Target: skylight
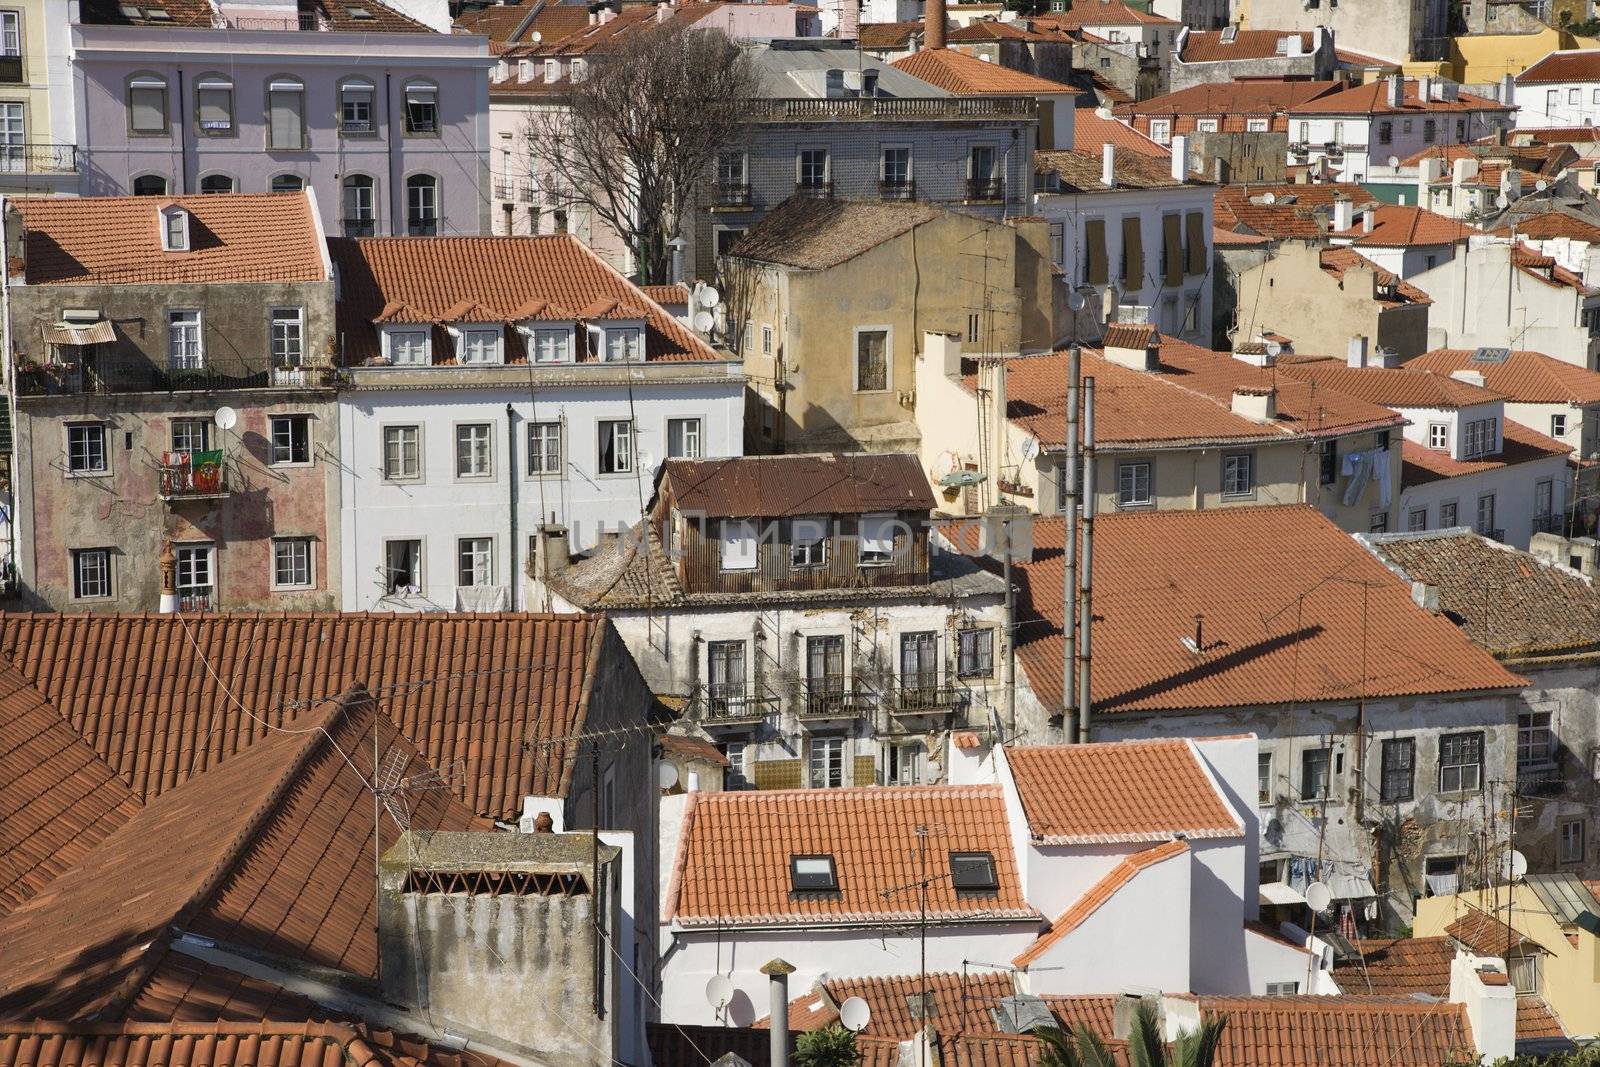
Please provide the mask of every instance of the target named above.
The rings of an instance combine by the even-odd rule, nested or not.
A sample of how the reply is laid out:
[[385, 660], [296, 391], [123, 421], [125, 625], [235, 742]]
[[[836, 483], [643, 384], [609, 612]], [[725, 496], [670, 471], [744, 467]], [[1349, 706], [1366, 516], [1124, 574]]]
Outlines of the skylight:
[[793, 892], [835, 892], [839, 888], [834, 860], [832, 855], [791, 856], [791, 880]]
[[950, 852], [950, 863], [952, 883], [957, 892], [991, 892], [999, 889], [992, 852]]

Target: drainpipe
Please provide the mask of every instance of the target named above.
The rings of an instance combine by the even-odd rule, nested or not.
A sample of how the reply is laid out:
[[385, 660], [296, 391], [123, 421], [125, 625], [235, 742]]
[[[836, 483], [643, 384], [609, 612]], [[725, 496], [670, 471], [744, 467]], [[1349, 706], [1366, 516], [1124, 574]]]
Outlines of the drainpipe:
[[176, 115], [178, 122], [177, 136], [180, 153], [180, 169], [179, 178], [181, 186], [181, 193], [186, 195], [191, 192], [189, 170], [189, 132], [185, 109], [184, 71], [181, 66], [176, 69]]
[[1005, 714], [1006, 728], [1014, 737], [1016, 733], [1015, 692], [1016, 672], [1016, 638], [1015, 601], [1012, 564], [1012, 542], [1011, 519], [1003, 521], [1004, 539], [1003, 564], [1003, 579], [1005, 587], [1005, 599], [1004, 614], [1006, 630], [1005, 693]]
[[1078, 715], [1077, 740], [1086, 744], [1090, 739], [1091, 690], [1090, 683], [1091, 654], [1093, 529], [1096, 510], [1094, 425], [1094, 377], [1087, 377], [1083, 383], [1083, 404], [1084, 511], [1082, 556], [1079, 571], [1079, 655], [1077, 711]]
[[1079, 377], [1081, 370], [1081, 347], [1075, 343], [1069, 348], [1068, 364], [1065, 496], [1063, 615], [1062, 718], [1068, 743], [1079, 741], [1075, 678], [1078, 530], [1079, 525], [1078, 502], [1079, 498], [1078, 475], [1079, 445], [1078, 439]]
[[175, 565], [175, 554], [171, 541], [165, 543], [159, 559], [159, 569], [161, 585], [159, 612], [163, 614], [177, 613], [179, 606], [179, 600], [176, 588]]
[[505, 408], [507, 424], [507, 462], [509, 518], [508, 549], [508, 561], [509, 607], [511, 611], [517, 611], [518, 589], [521, 583], [517, 568], [518, 551], [517, 510], [517, 442], [515, 430], [515, 411], [512, 403], [507, 403]]
[[769, 977], [769, 1043], [771, 1067], [788, 1067], [788, 997], [787, 993], [788, 975], [794, 972], [795, 967], [780, 958], [774, 958], [759, 970]]

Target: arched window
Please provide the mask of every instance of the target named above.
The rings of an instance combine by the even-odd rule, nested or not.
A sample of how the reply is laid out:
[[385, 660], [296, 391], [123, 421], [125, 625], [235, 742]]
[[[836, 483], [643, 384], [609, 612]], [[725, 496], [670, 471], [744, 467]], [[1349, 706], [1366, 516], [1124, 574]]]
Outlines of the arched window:
[[277, 75], [267, 82], [268, 149], [299, 151], [305, 149], [305, 99], [304, 84], [297, 78], [286, 75]]
[[350, 175], [344, 178], [342, 187], [343, 209], [343, 232], [346, 237], [358, 237], [373, 236], [376, 231], [376, 208], [375, 185], [373, 178], [366, 175]]
[[169, 130], [168, 83], [164, 77], [156, 73], [140, 72], [129, 77], [127, 83], [127, 108], [130, 133], [148, 135], [166, 134]]
[[237, 192], [237, 185], [235, 180], [232, 176], [224, 174], [211, 174], [201, 178], [199, 185], [199, 191], [203, 194], [227, 194]]
[[439, 179], [431, 175], [419, 174], [406, 178], [407, 208], [407, 231], [409, 235], [434, 235], [438, 233], [439, 213]]
[[135, 196], [163, 196], [167, 194], [168, 188], [168, 181], [165, 176], [154, 174], [147, 174], [136, 177], [132, 183], [132, 191]]
[[302, 176], [291, 173], [285, 173], [273, 176], [269, 188], [272, 193], [293, 193], [301, 191], [305, 188], [305, 180]]

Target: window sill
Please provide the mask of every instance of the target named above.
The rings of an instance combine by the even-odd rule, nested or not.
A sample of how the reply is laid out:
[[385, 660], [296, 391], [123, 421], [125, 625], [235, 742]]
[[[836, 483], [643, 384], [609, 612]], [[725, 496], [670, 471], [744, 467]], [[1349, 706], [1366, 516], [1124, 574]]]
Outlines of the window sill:
[[413, 485], [424, 484], [424, 479], [420, 477], [404, 478], [399, 478], [381, 477], [380, 482], [387, 485]]
[[64, 472], [64, 477], [68, 479], [79, 479], [108, 478], [112, 476], [113, 472], [109, 470], [99, 471]]
[[271, 461], [266, 465], [271, 469], [283, 469], [310, 468], [315, 466], [315, 460], [307, 460], [303, 461]]
[[277, 593], [289, 593], [313, 591], [316, 589], [315, 583], [305, 585], [275, 585], [271, 586], [271, 591]]
[[1256, 499], [1257, 492], [1253, 491], [1242, 493], [1221, 493], [1221, 499], [1229, 501], [1244, 501]]

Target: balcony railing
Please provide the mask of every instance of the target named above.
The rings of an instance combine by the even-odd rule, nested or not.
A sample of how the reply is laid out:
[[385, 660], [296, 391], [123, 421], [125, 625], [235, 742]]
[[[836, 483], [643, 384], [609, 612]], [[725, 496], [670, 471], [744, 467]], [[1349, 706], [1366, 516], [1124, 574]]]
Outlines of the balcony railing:
[[718, 182], [714, 187], [714, 205], [718, 207], [730, 208], [751, 206], [751, 190], [748, 183], [741, 183]]
[[210, 499], [226, 497], [230, 493], [228, 472], [221, 451], [189, 453], [164, 453], [159, 471], [160, 480], [159, 495], [163, 500]]
[[344, 218], [342, 222], [342, 229], [344, 237], [367, 237], [374, 236], [376, 232], [376, 224], [374, 219], [368, 218]]
[[997, 177], [990, 178], [968, 178], [966, 187], [968, 200], [983, 201], [998, 201], [1004, 199], [1004, 179]]
[[11, 84], [17, 84], [23, 82], [23, 68], [21, 55], [2, 55], [0, 59], [0, 83]]
[[967, 702], [967, 691], [964, 687], [940, 683], [936, 677], [924, 678], [913, 677], [900, 680], [900, 684], [888, 694], [888, 706], [891, 713], [898, 715], [920, 715], [937, 714], [949, 711]]
[[1566, 516], [1559, 513], [1547, 513], [1545, 514], [1535, 514], [1533, 521], [1533, 532], [1562, 533], [1566, 527]]
[[113, 357], [82, 355], [75, 359], [49, 364], [22, 364], [16, 374], [17, 393], [22, 396], [134, 393], [279, 388], [321, 388], [332, 384], [333, 367], [322, 361], [293, 365], [247, 366], [242, 361], [212, 362], [197, 368], [172, 369], [138, 357]]
[[853, 718], [872, 713], [878, 704], [877, 697], [869, 692], [846, 689], [843, 679], [826, 679], [802, 684], [797, 715], [803, 719], [830, 719]]
[[80, 153], [76, 145], [39, 142], [22, 144], [0, 145], [0, 174], [57, 174], [68, 175], [77, 173], [80, 168]]
[[882, 180], [878, 183], [879, 187], [879, 198], [885, 200], [915, 200], [915, 182], [911, 179], [896, 179], [894, 180]]
[[295, 16], [225, 16], [220, 19], [223, 28], [242, 30], [288, 31], [317, 31], [320, 27], [317, 15], [312, 12], [300, 12]]
[[179, 612], [192, 613], [205, 612], [215, 610], [214, 592], [209, 589], [187, 589], [179, 591], [178, 600], [178, 608]]
[[829, 181], [814, 181], [802, 180], [795, 185], [795, 196], [806, 198], [827, 199], [833, 197], [833, 183]]
[[745, 113], [749, 121], [786, 121], [911, 120], [915, 121], [1008, 119], [1035, 117], [1038, 108], [1036, 99], [1027, 97], [974, 97], [902, 98], [869, 96], [837, 99], [805, 98], [751, 100], [746, 106]]
[[493, 195], [496, 200], [512, 200], [515, 182], [506, 178], [497, 177], [493, 179]]
[[763, 687], [742, 683], [717, 683], [696, 687], [691, 705], [702, 723], [714, 725], [734, 725], [760, 722], [774, 712], [778, 705], [777, 697]]

